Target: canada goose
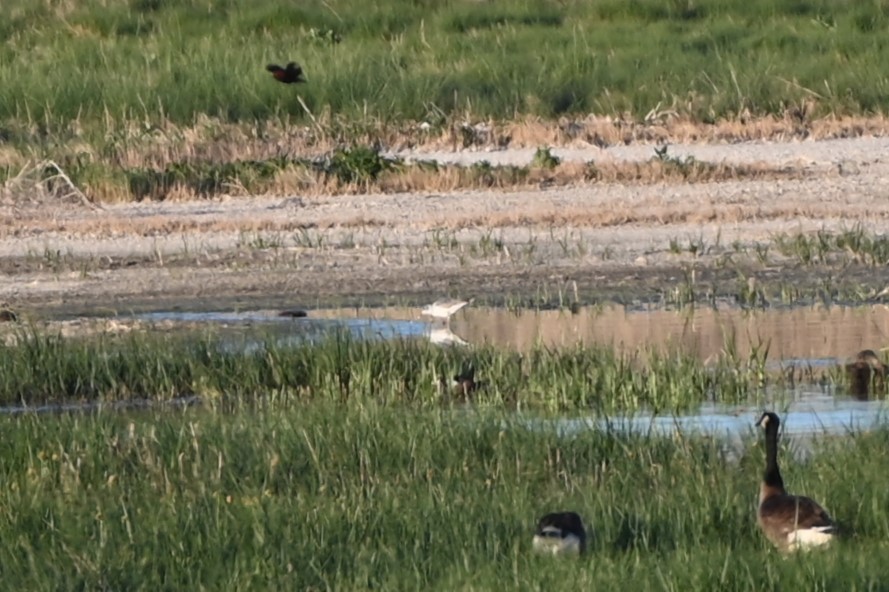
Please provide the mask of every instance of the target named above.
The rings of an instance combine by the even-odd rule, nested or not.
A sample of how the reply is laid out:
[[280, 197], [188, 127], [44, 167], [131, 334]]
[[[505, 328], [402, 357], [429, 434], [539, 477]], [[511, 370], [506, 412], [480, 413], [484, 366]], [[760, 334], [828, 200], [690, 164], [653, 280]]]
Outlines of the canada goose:
[[422, 315], [430, 316], [437, 319], [441, 319], [448, 323], [452, 315], [470, 303], [470, 301], [466, 301], [447, 299], [445, 300], [439, 300], [424, 308], [421, 312]]
[[303, 83], [307, 81], [303, 78], [302, 68], [296, 62], [290, 62], [283, 68], [276, 64], [270, 64], [266, 66], [266, 70], [272, 73], [273, 77], [280, 82], [287, 84], [296, 83]]
[[575, 512], [567, 511], [563, 512], [550, 513], [539, 519], [533, 539], [533, 548], [535, 552], [543, 554], [562, 555], [580, 555], [586, 552], [587, 536], [581, 517]]
[[845, 365], [845, 370], [850, 392], [855, 398], [866, 399], [872, 391], [885, 392], [886, 367], [874, 351], [868, 349], [857, 353], [855, 360]]
[[766, 454], [766, 465], [760, 491], [758, 514], [758, 523], [765, 536], [782, 552], [792, 551], [824, 545], [831, 541], [836, 531], [836, 526], [828, 514], [818, 503], [807, 497], [791, 495], [786, 492], [777, 461], [777, 448], [780, 419], [775, 413], [765, 411], [756, 424], [765, 430]]

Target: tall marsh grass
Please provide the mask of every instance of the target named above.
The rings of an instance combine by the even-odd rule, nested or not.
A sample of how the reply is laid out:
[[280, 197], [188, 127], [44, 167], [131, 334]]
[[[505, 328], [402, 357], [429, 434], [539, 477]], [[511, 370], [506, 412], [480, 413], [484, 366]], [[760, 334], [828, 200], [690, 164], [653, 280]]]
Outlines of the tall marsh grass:
[[34, 404], [63, 401], [112, 401], [134, 399], [164, 400], [195, 395], [207, 401], [262, 401], [290, 395], [305, 402], [324, 401], [395, 403], [417, 408], [436, 407], [453, 403], [439, 392], [438, 379], [447, 380], [471, 366], [484, 387], [471, 397], [481, 406], [603, 412], [640, 410], [678, 411], [708, 400], [727, 402], [751, 400], [762, 393], [763, 361], [740, 360], [728, 353], [720, 363], [706, 367], [689, 354], [649, 349], [620, 356], [611, 348], [578, 346], [560, 349], [536, 348], [525, 354], [500, 348], [442, 349], [420, 340], [370, 341], [338, 333], [296, 347], [256, 336], [224, 341], [210, 331], [192, 335], [132, 333], [124, 336], [107, 334], [88, 338], [67, 338], [40, 331], [23, 331], [15, 335], [14, 345], [0, 346], [0, 404]]
[[[727, 455], [718, 440], [696, 437], [653, 438], [589, 430], [568, 439], [548, 430], [531, 431], [516, 418], [497, 414], [407, 410], [369, 403], [293, 405], [281, 400], [265, 408], [242, 408], [235, 411], [0, 417], [0, 531], [4, 586], [14, 589], [417, 590], [468, 590], [577, 588], [652, 590], [878, 590], [889, 575], [885, 556], [889, 531], [889, 493], [883, 468], [889, 434], [883, 432], [820, 443], [807, 463], [785, 461], [785, 477], [792, 488], [819, 498], [844, 526], [848, 535], [833, 550], [783, 560], [755, 529], [754, 509], [763, 457], [761, 447], [753, 443], [737, 458]], [[530, 556], [530, 538], [537, 516], [560, 508], [580, 511], [594, 534], [589, 555], [575, 562]]]

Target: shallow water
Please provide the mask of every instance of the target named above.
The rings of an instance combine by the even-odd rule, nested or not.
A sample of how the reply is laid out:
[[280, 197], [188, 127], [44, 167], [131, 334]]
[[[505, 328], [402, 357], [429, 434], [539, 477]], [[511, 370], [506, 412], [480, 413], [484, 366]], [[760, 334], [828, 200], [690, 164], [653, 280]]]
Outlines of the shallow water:
[[[153, 312], [133, 317], [143, 322], [179, 325], [186, 330], [207, 324], [217, 328], [223, 347], [246, 349], [259, 348], [271, 338], [284, 345], [316, 340], [334, 331], [347, 331], [351, 336], [364, 339], [416, 338], [429, 340], [442, 346], [468, 347], [483, 343], [525, 350], [537, 345], [562, 348], [579, 344], [611, 346], [624, 353], [666, 348], [681, 350], [709, 364], [728, 352], [742, 360], [758, 353], [766, 357], [768, 369], [804, 368], [810, 378], [821, 376], [862, 349], [880, 350], [889, 335], [889, 307], [881, 305], [866, 307], [821, 306], [750, 311], [732, 308], [677, 311], [613, 306], [578, 310], [522, 311], [467, 307], [454, 316], [449, 324], [423, 317], [414, 308], [336, 309], [310, 310], [305, 318], [280, 317], [279, 311], [210, 312]], [[785, 435], [843, 434], [871, 429], [886, 423], [886, 402], [879, 400], [859, 401], [809, 380], [773, 396], [780, 397], [765, 404], [782, 415]], [[606, 428], [654, 434], [699, 433], [738, 439], [750, 434], [763, 406], [754, 404], [733, 406], [706, 404], [691, 412], [680, 415], [637, 414], [631, 417], [608, 418], [529, 419], [529, 426], [546, 424], [567, 435], [591, 428]], [[99, 408], [96, 404], [36, 407], [7, 407], [1, 413], [88, 411]], [[111, 408], [137, 408], [150, 405], [147, 401], [104, 405]]]
[[335, 329], [344, 329], [357, 337], [390, 339], [398, 337], [425, 338], [441, 342], [455, 341], [467, 345], [496, 345], [526, 351], [534, 346], [565, 347], [581, 344], [610, 346], [620, 351], [634, 352], [647, 348], [669, 348], [683, 351], [707, 362], [728, 351], [743, 359], [767, 350], [769, 360], [774, 366], [785, 365], [827, 367], [864, 349], [880, 350], [889, 340], [889, 306], [881, 305], [858, 307], [820, 306], [750, 311], [727, 307], [677, 311], [660, 308], [627, 308], [618, 306], [581, 308], [576, 314], [567, 310], [523, 311], [515, 312], [503, 309], [466, 307], [451, 319], [448, 333], [445, 325], [420, 316], [419, 309], [396, 307], [364, 309], [356, 308], [310, 310], [306, 318], [279, 317], [277, 311], [220, 312], [158, 312], [139, 315], [135, 318], [152, 322], [204, 323], [241, 328], [254, 326], [296, 336], [314, 336]]
[[[690, 413], [679, 415], [654, 415], [642, 413], [629, 417], [595, 418], [568, 418], [545, 421], [567, 436], [588, 429], [612, 429], [631, 433], [664, 435], [677, 434], [700, 434], [733, 439], [743, 437], [754, 432], [754, 425], [763, 410], [762, 406], [732, 406], [707, 404]], [[787, 436], [842, 435], [864, 431], [887, 425], [889, 407], [883, 400], [859, 401], [845, 397], [827, 396], [816, 397], [802, 390], [795, 399], [778, 404], [769, 404], [764, 407], [776, 410], [781, 417], [783, 434]], [[532, 424], [545, 420], [533, 420]]]
[[365, 339], [428, 338], [432, 328], [427, 324], [419, 321], [354, 316], [350, 318], [311, 318], [307, 317], [295, 318], [282, 316], [276, 311], [248, 311], [244, 312], [159, 312], [136, 315], [135, 319], [148, 322], [181, 324], [184, 331], [204, 325], [217, 328], [221, 346], [226, 350], [253, 351], [263, 347], [270, 339], [281, 346], [294, 346], [322, 339], [335, 331], [344, 332], [356, 339]]

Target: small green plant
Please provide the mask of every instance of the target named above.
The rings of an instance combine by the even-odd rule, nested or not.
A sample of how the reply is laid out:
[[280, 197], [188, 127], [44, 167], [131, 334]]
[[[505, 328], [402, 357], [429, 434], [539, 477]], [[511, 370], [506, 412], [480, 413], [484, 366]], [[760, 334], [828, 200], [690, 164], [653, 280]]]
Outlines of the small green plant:
[[224, 162], [220, 163], [205, 161], [179, 161], [172, 163], [161, 171], [147, 168], [137, 168], [125, 170], [130, 193], [137, 201], [145, 199], [162, 200], [173, 190], [178, 187], [186, 188], [201, 196], [212, 196], [239, 187], [254, 193], [262, 191], [278, 172], [290, 166], [306, 166], [304, 162], [283, 158]]
[[334, 29], [328, 28], [317, 28], [313, 27], [308, 30], [307, 35], [308, 39], [315, 43], [332, 45], [339, 44], [342, 40], [342, 35]]
[[338, 149], [333, 154], [327, 168], [328, 172], [344, 183], [359, 183], [377, 179], [384, 172], [393, 170], [401, 164], [400, 160], [383, 156], [378, 148], [367, 146], [356, 146], [351, 148]]
[[459, 248], [460, 244], [454, 233], [439, 229], [435, 229], [431, 231], [432, 244], [437, 250], [452, 251]]
[[538, 147], [532, 160], [532, 167], [537, 168], [549, 169], [550, 170], [555, 168], [560, 164], [561, 159], [552, 154], [550, 147]]
[[718, 165], [708, 162], [700, 161], [689, 155], [684, 158], [672, 156], [668, 154], [668, 145], [654, 148], [655, 154], [654, 160], [663, 164], [668, 172], [675, 172], [687, 179], [713, 175], [718, 169]]
[[281, 249], [284, 245], [284, 239], [280, 234], [276, 233], [271, 234], [258, 232], [250, 233], [242, 232], [238, 242], [240, 247], [256, 250]]
[[754, 244], [754, 248], [756, 255], [757, 259], [760, 263], [764, 265], [769, 262], [769, 245], [765, 243], [758, 242]]
[[292, 240], [295, 246], [306, 248], [319, 249], [323, 246], [325, 237], [321, 232], [315, 231], [309, 228], [300, 228], [292, 235]]
[[671, 253], [676, 255], [681, 254], [682, 250], [679, 239], [671, 237], [669, 241], [669, 249]]

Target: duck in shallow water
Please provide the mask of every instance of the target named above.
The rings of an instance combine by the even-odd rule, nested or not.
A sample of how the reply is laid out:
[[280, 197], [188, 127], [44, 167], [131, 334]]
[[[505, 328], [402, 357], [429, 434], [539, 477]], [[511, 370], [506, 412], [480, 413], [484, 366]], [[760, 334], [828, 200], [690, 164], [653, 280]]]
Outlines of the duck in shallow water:
[[858, 353], [854, 360], [844, 365], [850, 394], [859, 399], [865, 400], [872, 394], [885, 392], [886, 367], [874, 351], [867, 349]]

